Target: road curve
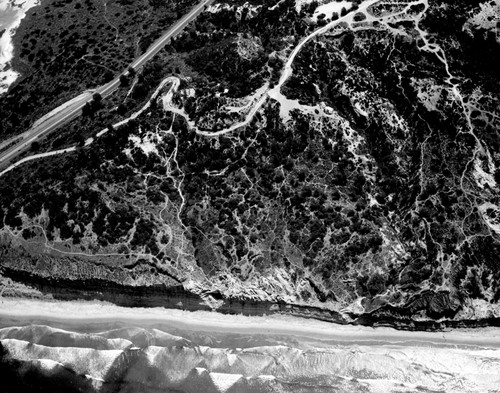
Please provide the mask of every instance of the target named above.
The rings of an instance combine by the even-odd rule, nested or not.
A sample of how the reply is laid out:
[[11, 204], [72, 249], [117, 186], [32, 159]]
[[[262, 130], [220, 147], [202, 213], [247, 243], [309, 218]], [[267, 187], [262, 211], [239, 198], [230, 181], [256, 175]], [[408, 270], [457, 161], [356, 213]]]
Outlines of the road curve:
[[[60, 106], [38, 120], [28, 132], [13, 137], [12, 140], [19, 138], [19, 142], [0, 153], [0, 167], [3, 167], [19, 154], [27, 149], [37, 139], [43, 136], [80, 116], [83, 106], [92, 100], [92, 93], [86, 92]], [[149, 47], [145, 53], [133, 61], [129, 66], [137, 69], [141, 67], [154, 56], [169, 42], [171, 38], [177, 35], [209, 5], [214, 1], [212, 0], [204, 0], [199, 3], [187, 14], [180, 19], [164, 34]], [[118, 89], [120, 82], [120, 76], [123, 74], [128, 74], [128, 68], [124, 72], [108, 83], [93, 90], [104, 97], [108, 96]], [[8, 142], [2, 144], [7, 146]]]

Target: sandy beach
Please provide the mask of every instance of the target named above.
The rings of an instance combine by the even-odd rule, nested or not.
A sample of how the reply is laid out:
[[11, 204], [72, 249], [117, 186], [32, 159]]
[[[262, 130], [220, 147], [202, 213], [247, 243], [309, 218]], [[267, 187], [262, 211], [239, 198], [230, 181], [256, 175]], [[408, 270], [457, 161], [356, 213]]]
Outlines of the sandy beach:
[[[483, 393], [496, 392], [500, 382], [500, 328], [457, 329], [444, 332], [404, 331], [384, 327], [372, 328], [364, 326], [342, 325], [286, 315], [255, 316], [229, 315], [206, 311], [187, 311], [159, 308], [128, 308], [98, 301], [50, 301], [4, 298], [0, 300], [0, 344], [13, 360], [21, 365], [19, 378], [25, 378], [22, 370], [37, 370], [48, 375], [58, 375], [71, 386], [79, 386], [80, 391], [99, 393], [106, 387], [119, 390], [125, 381], [133, 391], [155, 392], [171, 389], [188, 393], [295, 392], [319, 393], [344, 392], [450, 393], [465, 392]], [[72, 375], [65, 370], [74, 370]]]
[[159, 327], [204, 332], [270, 335], [287, 335], [320, 340], [359, 343], [386, 343], [402, 345], [406, 343], [413, 346], [417, 343], [439, 346], [476, 346], [492, 348], [500, 348], [500, 328], [458, 329], [440, 332], [416, 332], [402, 331], [384, 327], [371, 328], [362, 326], [340, 325], [314, 320], [281, 315], [274, 315], [258, 317], [249, 317], [238, 315], [222, 315], [215, 312], [197, 311], [193, 312], [160, 308], [126, 308], [99, 301], [52, 302], [33, 300], [3, 298], [0, 302], [0, 327], [23, 325], [34, 323], [49, 323], [53, 326], [76, 328], [86, 326], [95, 329], [112, 324], [124, 326], [139, 326], [145, 328]]

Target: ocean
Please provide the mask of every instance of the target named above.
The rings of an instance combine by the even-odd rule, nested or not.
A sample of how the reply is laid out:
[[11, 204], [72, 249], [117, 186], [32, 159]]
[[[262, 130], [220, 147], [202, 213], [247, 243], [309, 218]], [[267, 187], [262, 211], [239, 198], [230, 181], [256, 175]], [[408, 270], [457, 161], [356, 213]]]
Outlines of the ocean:
[[11, 67], [10, 62], [12, 59], [14, 52], [14, 48], [12, 42], [12, 38], [23, 17], [26, 15], [27, 10], [38, 4], [40, 0], [0, 0], [0, 94], [5, 93], [10, 85], [17, 79], [18, 75]]
[[305, 392], [451, 392], [500, 392], [500, 331], [495, 328], [445, 332], [407, 332], [384, 328], [370, 328], [355, 326], [342, 326], [311, 320], [284, 316], [249, 317], [161, 309], [127, 309], [95, 302], [34, 303], [27, 307], [27, 301], [16, 306], [3, 300], [0, 309], [0, 340], [3, 356], [3, 373], [15, 381], [21, 381], [27, 392], [32, 382], [55, 393], [53, 382], [58, 381], [58, 387], [67, 386], [64, 392]]

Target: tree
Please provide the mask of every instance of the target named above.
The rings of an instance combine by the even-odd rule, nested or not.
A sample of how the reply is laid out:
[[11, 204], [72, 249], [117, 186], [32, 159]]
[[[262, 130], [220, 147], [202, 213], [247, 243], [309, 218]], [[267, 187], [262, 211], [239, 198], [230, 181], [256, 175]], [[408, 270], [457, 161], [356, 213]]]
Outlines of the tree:
[[91, 114], [92, 113], [92, 109], [90, 104], [87, 101], [82, 108], [82, 114], [83, 116], [87, 116]]
[[317, 8], [319, 4], [318, 1], [315, 0], [310, 3], [308, 8], [307, 11], [309, 14], [313, 14], [316, 9]]
[[127, 111], [127, 107], [122, 103], [120, 103], [117, 108], [117, 113], [121, 115], [124, 115], [126, 112]]
[[129, 84], [129, 80], [127, 76], [123, 74], [121, 74], [119, 79], [120, 81], [120, 85], [123, 86], [128, 86]]
[[341, 17], [345, 16], [346, 14], [347, 16], [347, 11], [345, 7], [342, 7], [341, 12]]
[[31, 145], [31, 149], [29, 149], [33, 152], [35, 152], [39, 150], [40, 148], [40, 143], [38, 141], [34, 141]]
[[106, 70], [103, 75], [102, 78], [102, 84], [107, 83], [113, 80], [114, 76], [112, 72], [108, 70]]
[[136, 73], [136, 70], [131, 66], [128, 67], [128, 72], [131, 77], [135, 77]]
[[99, 109], [102, 108], [102, 97], [100, 93], [94, 93], [93, 96], [92, 104], [92, 108], [94, 111]]

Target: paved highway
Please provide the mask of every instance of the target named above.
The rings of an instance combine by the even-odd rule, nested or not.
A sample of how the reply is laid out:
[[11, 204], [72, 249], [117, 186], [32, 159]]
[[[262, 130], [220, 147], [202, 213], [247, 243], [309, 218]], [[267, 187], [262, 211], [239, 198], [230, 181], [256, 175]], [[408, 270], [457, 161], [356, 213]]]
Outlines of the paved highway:
[[[34, 124], [32, 128], [21, 136], [22, 140], [0, 153], [0, 166], [4, 166], [20, 153], [28, 148], [37, 139], [73, 120], [81, 115], [81, 110], [86, 103], [91, 101], [93, 92], [99, 93], [104, 97], [108, 96], [118, 89], [120, 84], [119, 75], [115, 79], [91, 92], [86, 92], [71, 100], [52, 111]], [[171, 28], [149, 47], [145, 53], [133, 61], [130, 66], [137, 70], [153, 57], [168, 43], [170, 39], [178, 34], [193, 20], [203, 11], [205, 7], [211, 4], [214, 0], [203, 0], [197, 5], [187, 14], [175, 23]], [[123, 74], [127, 75], [129, 71], [125, 70]], [[11, 139], [19, 138], [19, 135]], [[7, 145], [6, 142], [1, 145]]]

